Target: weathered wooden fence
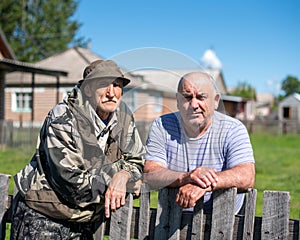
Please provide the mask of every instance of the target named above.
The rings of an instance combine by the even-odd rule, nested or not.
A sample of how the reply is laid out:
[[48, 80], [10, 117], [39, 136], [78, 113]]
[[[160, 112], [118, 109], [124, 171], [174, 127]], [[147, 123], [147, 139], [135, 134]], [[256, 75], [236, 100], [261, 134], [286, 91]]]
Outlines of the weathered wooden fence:
[[[29, 122], [22, 124], [18, 122], [6, 121], [0, 120], [0, 150], [7, 147], [12, 148], [23, 146], [32, 146], [31, 150], [34, 149], [39, 131], [42, 124], [35, 123]], [[274, 120], [258, 119], [251, 121], [242, 121], [245, 125], [250, 133], [259, 133], [263, 132], [268, 133], [275, 135], [290, 134], [300, 134], [300, 122], [293, 120], [283, 120], [285, 121]], [[153, 121], [135, 121], [141, 138], [143, 143], [145, 143], [147, 138], [150, 125]]]
[[[203, 214], [203, 203], [202, 199], [198, 201], [192, 214], [183, 212], [181, 208], [175, 203], [175, 197], [178, 189], [170, 189], [166, 188], [159, 191], [157, 209], [150, 209], [150, 203], [149, 192], [144, 185], [140, 199], [140, 208], [133, 207], [133, 198], [131, 194], [127, 195], [126, 205], [113, 213], [110, 219], [103, 218], [95, 235], [95, 239], [102, 239], [107, 234], [111, 240], [115, 239], [120, 240], [134, 238], [143, 240], [150, 239], [195, 239], [199, 240], [204, 239], [261, 239], [265, 240], [274, 239], [278, 239], [299, 240], [299, 220], [295, 220], [289, 219], [289, 207], [290, 197], [288, 192], [270, 191], [264, 191], [264, 201], [262, 217], [255, 217], [256, 199], [256, 189], [250, 189], [247, 193], [244, 211], [243, 215], [234, 215], [236, 188], [225, 190], [215, 191], [213, 194], [213, 212], [211, 215]], [[0, 226], [1, 234], [0, 239], [4, 239], [5, 234], [6, 224], [11, 222], [11, 196], [8, 195], [8, 186], [10, 179], [9, 175], [0, 174]]]

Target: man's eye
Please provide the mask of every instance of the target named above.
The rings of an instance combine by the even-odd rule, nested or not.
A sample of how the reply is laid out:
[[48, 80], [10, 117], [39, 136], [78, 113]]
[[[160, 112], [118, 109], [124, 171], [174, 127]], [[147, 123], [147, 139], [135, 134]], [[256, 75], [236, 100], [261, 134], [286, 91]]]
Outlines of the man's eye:
[[115, 87], [122, 87], [122, 84], [118, 82], [114, 82], [113, 85]]
[[209, 96], [205, 95], [200, 94], [202, 95], [197, 95], [197, 99], [200, 100], [204, 100], [208, 98], [208, 97]]
[[183, 95], [184, 98], [188, 101], [190, 101], [192, 98], [192, 96], [188, 95]]

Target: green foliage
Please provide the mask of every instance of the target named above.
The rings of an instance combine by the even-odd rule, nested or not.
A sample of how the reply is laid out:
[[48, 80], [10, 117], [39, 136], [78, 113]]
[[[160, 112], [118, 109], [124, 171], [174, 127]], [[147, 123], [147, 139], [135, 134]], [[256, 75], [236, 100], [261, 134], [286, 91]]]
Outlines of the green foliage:
[[288, 75], [283, 81], [281, 87], [281, 89], [285, 92], [285, 96], [287, 96], [294, 93], [300, 93], [300, 81], [295, 77]]
[[251, 99], [255, 99], [256, 97], [256, 93], [254, 87], [252, 87], [249, 83], [245, 82], [239, 82], [238, 85], [235, 90], [233, 90], [230, 94], [230, 95], [243, 97], [244, 98]]
[[12, 0], [0, 1], [0, 25], [9, 43], [17, 56], [18, 60], [23, 61], [33, 62], [41, 60], [56, 53], [67, 49], [69, 44], [73, 42], [80, 45], [85, 45], [83, 38], [75, 39], [76, 30], [77, 31], [81, 25], [76, 20], [71, 19], [76, 10], [78, 3], [74, 0], [67, 0], [63, 1], [59, 0], [53, 0], [49, 1], [45, 0], [26, 1]]

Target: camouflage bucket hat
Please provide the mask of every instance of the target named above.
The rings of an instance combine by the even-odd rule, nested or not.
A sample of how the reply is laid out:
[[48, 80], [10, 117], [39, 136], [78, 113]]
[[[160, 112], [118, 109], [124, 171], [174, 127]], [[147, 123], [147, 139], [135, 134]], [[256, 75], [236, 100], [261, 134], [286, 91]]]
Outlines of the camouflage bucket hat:
[[97, 86], [102, 87], [106, 87], [117, 79], [121, 79], [123, 82], [123, 86], [125, 86], [130, 83], [130, 80], [124, 77], [124, 75], [121, 70], [117, 65], [116, 63], [111, 60], [96, 60], [86, 67], [83, 73], [82, 85], [80, 86], [83, 88], [92, 81], [98, 81], [99, 85]]

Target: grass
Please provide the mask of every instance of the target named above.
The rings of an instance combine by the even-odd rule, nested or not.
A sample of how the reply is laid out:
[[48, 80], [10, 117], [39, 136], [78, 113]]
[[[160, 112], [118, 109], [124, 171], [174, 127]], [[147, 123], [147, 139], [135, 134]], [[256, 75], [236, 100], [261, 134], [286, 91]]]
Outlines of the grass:
[[256, 180], [255, 187], [257, 190], [257, 201], [256, 214], [260, 217], [262, 213], [263, 191], [268, 190], [285, 191], [290, 193], [291, 200], [290, 213], [290, 218], [296, 219], [300, 219], [300, 163], [299, 165], [300, 157], [300, 150], [299, 146], [300, 140], [300, 135], [294, 135], [274, 136], [263, 134], [256, 134], [251, 136], [252, 143], [256, 162]]
[[[299, 145], [300, 141], [300, 135], [291, 135], [277, 136], [265, 134], [254, 134], [250, 135], [254, 151], [256, 163], [256, 180], [255, 187], [257, 190], [257, 199], [256, 216], [262, 216], [263, 198], [263, 191], [268, 190], [285, 191], [290, 192], [291, 199], [290, 218], [296, 219], [300, 219], [300, 149]], [[9, 149], [0, 152], [0, 172], [7, 174], [14, 175], [28, 163], [34, 152], [34, 147], [30, 147], [17, 149]], [[151, 195], [151, 207], [155, 207], [157, 203], [157, 193], [153, 192]], [[9, 191], [13, 194], [13, 181], [11, 181]], [[136, 200], [134, 205], [138, 205], [138, 200]]]

